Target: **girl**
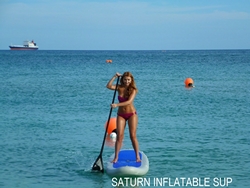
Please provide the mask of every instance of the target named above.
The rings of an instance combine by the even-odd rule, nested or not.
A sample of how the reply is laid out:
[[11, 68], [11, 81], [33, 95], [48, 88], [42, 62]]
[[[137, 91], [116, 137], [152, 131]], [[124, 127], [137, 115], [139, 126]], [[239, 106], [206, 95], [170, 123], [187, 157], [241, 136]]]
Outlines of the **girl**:
[[135, 150], [136, 162], [140, 162], [141, 160], [139, 154], [139, 146], [136, 135], [136, 131], [138, 122], [138, 118], [135, 107], [134, 108], [133, 102], [136, 95], [138, 91], [136, 87], [135, 82], [133, 76], [130, 72], [126, 72], [122, 75], [118, 73], [116, 73], [111, 79], [106, 86], [108, 89], [115, 90], [116, 86], [112, 84], [117, 77], [121, 76], [120, 84], [118, 85], [117, 89], [118, 93], [118, 97], [119, 103], [115, 104], [111, 104], [111, 107], [114, 108], [118, 107], [117, 120], [116, 124], [117, 126], [116, 130], [117, 132], [117, 137], [115, 145], [115, 156], [112, 162], [116, 163], [118, 159], [118, 155], [121, 148], [122, 143], [124, 136], [124, 132], [127, 120], [128, 122], [130, 137], [134, 150]]

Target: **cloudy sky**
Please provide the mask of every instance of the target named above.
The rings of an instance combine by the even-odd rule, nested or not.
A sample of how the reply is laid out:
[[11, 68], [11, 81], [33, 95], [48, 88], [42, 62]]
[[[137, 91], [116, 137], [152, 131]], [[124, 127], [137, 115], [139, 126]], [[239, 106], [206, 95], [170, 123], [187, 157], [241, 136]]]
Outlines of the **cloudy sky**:
[[205, 49], [250, 49], [250, 0], [72, 0], [68, 1], [64, 0], [0, 0], [0, 50], [8, 50], [9, 44], [22, 44], [24, 40], [34, 40], [38, 45], [40, 50], [182, 50]]

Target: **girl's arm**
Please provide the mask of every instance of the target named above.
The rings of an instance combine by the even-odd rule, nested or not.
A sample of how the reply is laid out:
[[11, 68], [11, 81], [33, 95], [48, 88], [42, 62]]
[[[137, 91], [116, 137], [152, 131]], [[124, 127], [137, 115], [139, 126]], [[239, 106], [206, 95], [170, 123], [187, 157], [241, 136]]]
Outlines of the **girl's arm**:
[[106, 86], [108, 89], [115, 90], [116, 89], [116, 85], [112, 85], [112, 84], [117, 77], [121, 75], [118, 73], [116, 73], [109, 81]]

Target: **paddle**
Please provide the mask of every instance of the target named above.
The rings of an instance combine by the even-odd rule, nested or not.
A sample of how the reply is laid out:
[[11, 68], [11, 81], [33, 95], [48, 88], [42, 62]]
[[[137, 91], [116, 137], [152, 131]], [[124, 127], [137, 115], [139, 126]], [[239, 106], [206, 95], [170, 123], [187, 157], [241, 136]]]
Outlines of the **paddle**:
[[[106, 135], [108, 128], [112, 112], [112, 108], [111, 106], [109, 116], [108, 118], [107, 125], [106, 127], [104, 136], [102, 145], [100, 153], [92, 167], [92, 171], [102, 171], [100, 172], [104, 173], [103, 162], [102, 158], [102, 154], [104, 146]], [[114, 103], [116, 92], [118, 85], [119, 80], [119, 76], [118, 75], [116, 86], [113, 97], [112, 104]]]

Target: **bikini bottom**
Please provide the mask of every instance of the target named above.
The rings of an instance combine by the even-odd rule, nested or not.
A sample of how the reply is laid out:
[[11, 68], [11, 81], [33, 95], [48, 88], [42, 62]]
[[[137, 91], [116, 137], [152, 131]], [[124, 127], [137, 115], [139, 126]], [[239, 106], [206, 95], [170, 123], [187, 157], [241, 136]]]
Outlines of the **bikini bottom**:
[[123, 118], [127, 121], [129, 118], [135, 114], [138, 114], [135, 112], [131, 112], [133, 113], [117, 113], [117, 115]]

